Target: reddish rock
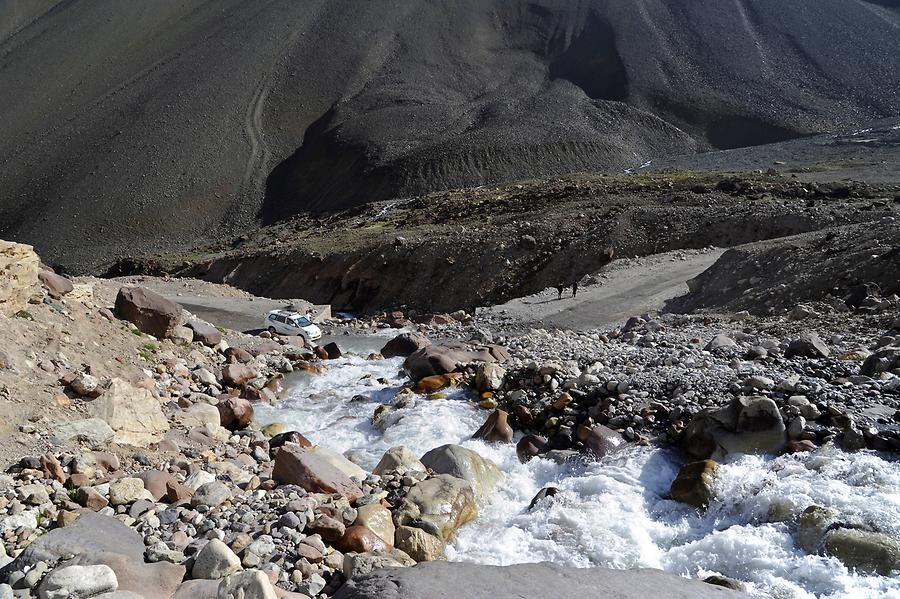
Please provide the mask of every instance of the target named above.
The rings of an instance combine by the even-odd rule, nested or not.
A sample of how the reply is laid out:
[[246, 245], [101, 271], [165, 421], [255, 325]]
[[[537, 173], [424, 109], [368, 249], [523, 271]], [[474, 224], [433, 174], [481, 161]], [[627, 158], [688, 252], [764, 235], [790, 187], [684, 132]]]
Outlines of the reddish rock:
[[221, 378], [224, 383], [231, 386], [238, 387], [256, 378], [257, 372], [252, 368], [244, 365], [236, 364], [229, 364], [223, 368]]
[[288, 431], [276, 435], [269, 439], [269, 445], [270, 449], [280, 448], [287, 443], [292, 443], [304, 447], [312, 447], [313, 443], [306, 438], [300, 433], [296, 431]]
[[508, 443], [512, 441], [513, 435], [513, 428], [507, 423], [508, 416], [507, 412], [498, 409], [489, 415], [485, 423], [474, 433], [473, 438], [480, 439], [491, 442], [499, 442]]
[[319, 346], [314, 346], [313, 350], [315, 354], [318, 358], [323, 360], [328, 359], [328, 353], [323, 347]]
[[273, 353], [279, 353], [283, 350], [281, 344], [273, 340], [266, 340], [249, 349], [249, 353], [253, 356], [258, 356]]
[[98, 491], [91, 487], [80, 487], [76, 493], [76, 500], [79, 505], [96, 512], [102, 509], [108, 505], [108, 502]]
[[224, 355], [229, 363], [247, 363], [253, 360], [253, 356], [249, 352], [244, 349], [236, 347], [230, 347], [225, 350]]
[[162, 497], [166, 496], [167, 490], [167, 483], [175, 479], [169, 474], [159, 470], [148, 470], [134, 475], [143, 481], [145, 489], [149, 491], [155, 501], [159, 501]]
[[118, 316], [134, 324], [138, 329], [159, 339], [167, 338], [180, 322], [182, 311], [181, 306], [147, 289], [140, 287], [122, 287], [118, 293], [115, 304], [115, 309]]
[[561, 393], [559, 397], [551, 403], [551, 409], [558, 412], [562, 412], [573, 400], [570, 394], [563, 392], [565, 393]]
[[282, 398], [286, 389], [284, 385], [284, 377], [281, 373], [274, 376], [266, 383], [265, 388], [272, 392], [277, 398]]
[[523, 428], [526, 429], [531, 427], [534, 422], [534, 417], [529, 408], [523, 405], [518, 405], [513, 408], [513, 414], [516, 418], [519, 428]]
[[89, 477], [84, 474], [78, 473], [70, 474], [65, 483], [66, 488], [73, 489], [77, 489], [80, 487], [89, 485], [90, 481]]
[[193, 495], [194, 491], [190, 488], [186, 486], [174, 479], [170, 479], [166, 484], [166, 498], [171, 503], [176, 503], [190, 500]]
[[48, 479], [55, 480], [61, 483], [65, 482], [68, 477], [56, 457], [49, 453], [45, 454], [40, 458], [44, 478]]
[[802, 439], [804, 440], [791, 441], [787, 443], [786, 449], [788, 453], [794, 453], [815, 451], [817, 449], [817, 445], [812, 440]]
[[282, 484], [295, 484], [310, 492], [323, 493], [338, 493], [346, 497], [352, 502], [363, 494], [361, 489], [343, 472], [312, 452], [296, 444], [286, 444], [280, 448], [275, 457], [274, 466], [272, 475], [273, 479]]
[[317, 549], [304, 543], [295, 546], [296, 553], [302, 558], [304, 558], [311, 563], [320, 563], [324, 558], [323, 554]]
[[497, 345], [490, 345], [474, 346], [457, 342], [447, 342], [439, 345], [433, 344], [420, 349], [409, 356], [404, 362], [404, 367], [413, 379], [418, 380], [428, 376], [444, 374], [456, 371], [463, 365], [475, 362], [504, 362], [510, 357], [505, 347]]
[[222, 426], [232, 431], [240, 430], [246, 428], [253, 419], [254, 411], [253, 407], [247, 399], [235, 397], [229, 397], [226, 399], [220, 400], [216, 407], [218, 408]]
[[447, 373], [449, 374], [434, 375], [423, 378], [416, 382], [414, 389], [417, 393], [432, 393], [451, 386], [455, 386], [462, 377], [462, 373]]
[[103, 452], [94, 452], [93, 454], [96, 464], [108, 472], [114, 472], [120, 469], [120, 462], [118, 457], [114, 454]]
[[333, 544], [336, 548], [345, 553], [354, 552], [359, 553], [381, 551], [390, 551], [393, 547], [375, 533], [364, 526], [355, 525], [347, 528], [343, 536]]
[[516, 452], [520, 462], [526, 463], [535, 457], [546, 451], [548, 442], [546, 438], [535, 435], [525, 435], [516, 445]]
[[431, 341], [424, 334], [417, 332], [411, 332], [399, 335], [387, 342], [382, 348], [380, 352], [383, 357], [387, 359], [398, 357], [407, 357], [419, 350], [430, 345]]
[[51, 270], [41, 270], [38, 275], [40, 281], [47, 290], [49, 295], [54, 299], [58, 299], [71, 292], [74, 288], [73, 283], [68, 279], [55, 273]]
[[583, 426], [579, 427], [578, 432], [578, 437], [584, 444], [586, 450], [595, 458], [600, 458], [621, 448], [625, 443], [624, 438], [617, 432], [603, 425], [596, 424], [591, 427]]

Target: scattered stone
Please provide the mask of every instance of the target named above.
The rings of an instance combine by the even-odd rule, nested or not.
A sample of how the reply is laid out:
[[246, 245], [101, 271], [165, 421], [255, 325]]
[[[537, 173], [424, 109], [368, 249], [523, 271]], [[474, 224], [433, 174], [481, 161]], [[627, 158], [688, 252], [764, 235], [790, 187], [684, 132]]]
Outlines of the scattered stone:
[[241, 430], [247, 427], [253, 419], [254, 411], [252, 404], [247, 400], [239, 397], [229, 396], [219, 401], [216, 406], [222, 426], [232, 431]]
[[169, 424], [162, 411], [159, 403], [148, 389], [134, 386], [120, 378], [113, 378], [109, 387], [99, 398], [91, 403], [89, 410], [93, 417], [104, 420], [114, 430], [114, 441], [121, 444], [142, 447], [161, 440], [161, 434], [169, 430]]
[[689, 463], [682, 466], [670, 489], [670, 495], [672, 499], [698, 508], [706, 508], [714, 494], [714, 484], [718, 464], [712, 460], [702, 460]]
[[484, 424], [474, 433], [473, 438], [480, 439], [491, 442], [499, 442], [508, 443], [512, 441], [513, 435], [513, 428], [507, 423], [508, 416], [507, 412], [500, 410], [495, 410], [488, 417]]
[[222, 342], [222, 334], [218, 329], [209, 323], [197, 320], [187, 322], [186, 326], [193, 331], [193, 341], [201, 343], [209, 347], [215, 347]]
[[825, 358], [830, 355], [830, 350], [819, 337], [815, 332], [804, 332], [797, 338], [791, 341], [785, 353], [786, 358], [794, 357]]
[[193, 578], [219, 580], [241, 570], [241, 563], [238, 557], [225, 543], [218, 539], [211, 539], [196, 556], [191, 572]]

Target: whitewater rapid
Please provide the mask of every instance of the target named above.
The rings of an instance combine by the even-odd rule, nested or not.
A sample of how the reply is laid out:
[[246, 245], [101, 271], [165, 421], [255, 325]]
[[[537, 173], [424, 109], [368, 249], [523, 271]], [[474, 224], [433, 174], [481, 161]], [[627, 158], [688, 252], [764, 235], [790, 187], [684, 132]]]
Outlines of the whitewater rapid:
[[[403, 444], [419, 455], [444, 443], [460, 443], [493, 460], [506, 475], [490, 505], [483, 507], [477, 520], [463, 527], [447, 552], [449, 560], [503, 565], [527, 562], [550, 561], [575, 567], [656, 568], [691, 577], [719, 574], [749, 581], [751, 590], [760, 596], [781, 599], [900, 599], [900, 578], [855, 575], [834, 558], [807, 554], [795, 546], [790, 518], [812, 504], [833, 507], [848, 516], [856, 516], [900, 536], [900, 465], [868, 452], [849, 454], [828, 447], [813, 453], [777, 457], [740, 456], [722, 464], [717, 479], [717, 497], [705, 513], [665, 498], [680, 462], [671, 450], [635, 446], [595, 463], [560, 465], [541, 458], [521, 465], [512, 444], [489, 444], [469, 439], [488, 414], [469, 401], [464, 390], [451, 390], [446, 399], [430, 400], [416, 395], [407, 407], [392, 410], [377, 428], [371, 418], [377, 405], [390, 403], [405, 380], [401, 359], [369, 361], [349, 356], [329, 362], [327, 374], [293, 376], [289, 396], [276, 406], [259, 408], [256, 416], [261, 423], [282, 422], [303, 433], [314, 442], [342, 452], [363, 467], [371, 471], [387, 448]], [[559, 487], [560, 494], [527, 510], [534, 495], [545, 486]]]

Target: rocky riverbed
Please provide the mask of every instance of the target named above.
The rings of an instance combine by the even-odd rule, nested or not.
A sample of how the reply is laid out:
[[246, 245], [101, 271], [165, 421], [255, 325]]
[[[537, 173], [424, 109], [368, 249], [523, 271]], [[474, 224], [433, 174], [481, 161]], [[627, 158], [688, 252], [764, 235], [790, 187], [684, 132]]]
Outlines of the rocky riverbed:
[[[306, 348], [301, 339], [254, 336], [218, 329], [141, 285], [61, 277], [44, 268], [28, 246], [2, 245], [4, 265], [0, 374], [10, 442], [2, 446], [7, 472], [0, 476], [0, 597], [407, 597], [440, 596], [454, 577], [500, 597], [521, 595], [512, 579], [552, 585], [561, 597], [579, 596], [587, 583], [631, 598], [640, 590], [689, 597], [759, 596], [792, 598], [887, 597], [900, 595], [900, 505], [899, 500], [900, 302], [873, 287], [765, 317], [746, 313], [636, 316], [615, 329], [571, 331], [534, 330], [501, 313], [389, 314], [332, 326], [338, 343]], [[376, 336], [380, 352], [347, 353], [341, 334]], [[603, 568], [636, 570], [626, 577]]]

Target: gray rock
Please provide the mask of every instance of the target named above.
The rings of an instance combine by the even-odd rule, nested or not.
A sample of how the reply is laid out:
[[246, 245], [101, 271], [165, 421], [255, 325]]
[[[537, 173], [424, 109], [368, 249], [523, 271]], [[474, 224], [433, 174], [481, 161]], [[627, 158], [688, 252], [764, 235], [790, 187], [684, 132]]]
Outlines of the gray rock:
[[114, 506], [130, 504], [144, 497], [145, 488], [143, 480], [136, 478], [121, 478], [110, 483], [109, 492], [109, 501]]
[[29, 570], [39, 562], [57, 563], [59, 567], [74, 565], [108, 565], [115, 573], [120, 591], [130, 591], [151, 597], [169, 597], [174, 593], [185, 573], [185, 567], [167, 563], [146, 564], [144, 560], [144, 542], [140, 535], [114, 518], [92, 513], [83, 513], [68, 527], [54, 529], [32, 541], [15, 560], [0, 570], [0, 580], [4, 580], [13, 572]]
[[345, 554], [343, 564], [343, 573], [349, 579], [356, 578], [372, 572], [377, 569], [383, 568], [406, 567], [416, 564], [408, 555], [396, 549], [392, 551], [381, 551], [353, 554]]
[[798, 356], [812, 358], [822, 358], [830, 356], [830, 350], [819, 337], [815, 332], [804, 332], [797, 338], [791, 341], [785, 353], [785, 357], [793, 357]]
[[64, 440], [84, 443], [89, 446], [95, 448], [101, 447], [109, 443], [115, 435], [115, 433], [108, 423], [102, 419], [98, 418], [89, 418], [89, 419], [61, 422], [53, 425], [52, 430], [53, 434]]
[[218, 589], [218, 599], [278, 599], [274, 589], [266, 574], [258, 570], [248, 570], [223, 578]]
[[225, 543], [218, 539], [211, 539], [196, 556], [192, 571], [192, 577], [196, 579], [208, 579], [217, 580], [233, 574], [241, 569], [241, 563], [238, 557]]
[[737, 346], [737, 343], [726, 334], [718, 334], [707, 343], [704, 349], [707, 351], [715, 352], [714, 351]]
[[[317, 596], [324, 588], [327, 582], [319, 574], [313, 573], [306, 577], [297, 585], [298, 591], [312, 597]], [[348, 558], [345, 555], [345, 560]]]
[[755, 396], [753, 397], [737, 397], [725, 408], [704, 410], [694, 417], [685, 429], [682, 445], [686, 452], [699, 459], [713, 458], [720, 459], [729, 453], [781, 453], [787, 442], [786, 428], [777, 405], [770, 398]]
[[452, 444], [447, 444], [431, 450], [422, 457], [421, 462], [427, 467], [440, 474], [446, 474], [465, 480], [471, 484], [478, 501], [483, 502], [487, 500], [498, 482], [502, 479], [503, 475], [492, 461], [481, 456], [476, 452], [461, 446]]
[[601, 568], [574, 569], [548, 563], [524, 564], [503, 567], [436, 561], [422, 563], [413, 568], [379, 570], [348, 582], [334, 595], [334, 599], [417, 599], [447, 597], [489, 597], [493, 599], [584, 599], [591, 598], [644, 599], [651, 597], [663, 597], [667, 599], [741, 599], [747, 595], [695, 580], [689, 580], [657, 570], [648, 569], [632, 570], [616, 570]]
[[118, 587], [118, 582], [114, 571], [108, 565], [74, 565], [55, 569], [49, 573], [40, 584], [37, 595], [41, 599], [83, 599], [93, 597], [99, 594], [116, 591]]
[[474, 492], [471, 485], [468, 481], [448, 475], [442, 474], [426, 480], [414, 486], [407, 495], [408, 505], [404, 507], [402, 512], [398, 512], [398, 524], [408, 524], [412, 522], [445, 541], [453, 537], [460, 526], [474, 519], [478, 513]]
[[825, 538], [825, 548], [828, 553], [838, 558], [847, 566], [865, 572], [888, 576], [900, 569], [900, 541], [886, 534], [865, 530], [860, 530], [848, 528], [841, 528], [828, 532]]
[[416, 455], [408, 448], [404, 446], [396, 446], [387, 450], [373, 470], [373, 474], [382, 475], [388, 472], [396, 470], [406, 471], [411, 470], [424, 472], [426, 469]]
[[206, 483], [199, 487], [191, 498], [190, 502], [192, 506], [196, 506], [217, 507], [222, 504], [231, 499], [232, 495], [228, 487], [221, 481], [214, 480], [214, 481]]

